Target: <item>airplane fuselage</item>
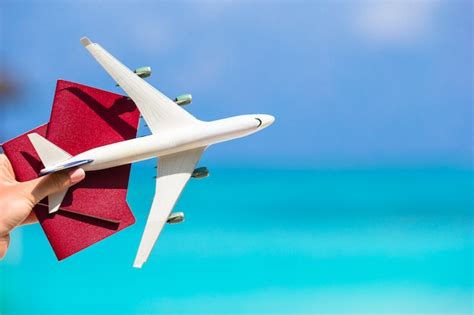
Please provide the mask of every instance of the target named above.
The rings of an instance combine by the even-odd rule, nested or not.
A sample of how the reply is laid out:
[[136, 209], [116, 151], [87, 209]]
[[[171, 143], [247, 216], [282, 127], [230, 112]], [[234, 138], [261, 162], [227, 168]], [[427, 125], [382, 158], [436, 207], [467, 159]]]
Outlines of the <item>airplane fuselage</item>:
[[92, 149], [79, 154], [59, 164], [72, 163], [83, 160], [92, 160], [91, 163], [81, 166], [86, 171], [92, 171], [110, 168], [131, 163], [193, 149], [246, 136], [262, 129], [273, 122], [273, 117], [266, 115], [243, 115], [207, 122], [196, 120], [196, 123], [191, 126], [182, 126], [181, 128], [171, 129], [161, 133], [111, 144]]

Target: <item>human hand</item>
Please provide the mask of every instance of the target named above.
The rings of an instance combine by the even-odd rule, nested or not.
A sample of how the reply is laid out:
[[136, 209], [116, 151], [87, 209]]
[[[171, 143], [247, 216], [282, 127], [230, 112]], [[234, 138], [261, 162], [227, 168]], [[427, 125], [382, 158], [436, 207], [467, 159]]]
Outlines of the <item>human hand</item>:
[[38, 220], [32, 210], [35, 205], [47, 196], [54, 193], [62, 191], [79, 182], [85, 177], [85, 173], [83, 169], [77, 168], [72, 170], [55, 173], [48, 175], [26, 182], [17, 182], [11, 165], [9, 161], [5, 155], [0, 154], [0, 260], [4, 257], [8, 249], [10, 238], [10, 232], [16, 227], [25, 224], [33, 223]]

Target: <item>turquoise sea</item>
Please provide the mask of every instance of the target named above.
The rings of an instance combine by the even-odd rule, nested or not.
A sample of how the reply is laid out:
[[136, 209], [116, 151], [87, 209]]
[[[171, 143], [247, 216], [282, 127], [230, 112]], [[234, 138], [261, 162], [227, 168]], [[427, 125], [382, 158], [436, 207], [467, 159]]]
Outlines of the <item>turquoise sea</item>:
[[141, 270], [133, 269], [132, 264], [140, 239], [154, 190], [154, 163], [150, 161], [134, 165], [129, 200], [137, 219], [135, 225], [58, 264], [38, 224], [22, 228], [13, 233], [11, 251], [6, 259], [0, 263], [1, 295], [1, 314], [37, 313], [45, 314], [220, 313], [307, 313], [330, 314], [334, 313], [387, 314], [472, 314], [474, 310], [474, 247], [473, 172], [468, 170], [436, 169], [306, 170], [251, 168], [213, 168], [210, 178], [190, 181], [175, 209], [186, 213], [186, 223], [166, 227], [149, 260]]

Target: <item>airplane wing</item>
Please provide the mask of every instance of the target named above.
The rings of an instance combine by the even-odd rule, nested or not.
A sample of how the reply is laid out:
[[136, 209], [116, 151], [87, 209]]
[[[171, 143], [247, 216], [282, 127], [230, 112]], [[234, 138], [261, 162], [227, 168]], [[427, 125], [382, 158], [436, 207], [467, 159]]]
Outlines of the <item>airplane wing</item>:
[[80, 41], [92, 55], [122, 88], [135, 103], [153, 134], [161, 130], [181, 124], [185, 124], [189, 125], [199, 122], [196, 118], [190, 114], [137, 75], [115, 58], [97, 43], [92, 43], [86, 36]]
[[174, 206], [193, 171], [205, 148], [204, 147], [181, 152], [161, 157], [158, 162], [158, 173], [156, 185], [155, 195], [146, 225], [134, 263], [134, 267], [140, 268], [147, 259], [154, 245]]

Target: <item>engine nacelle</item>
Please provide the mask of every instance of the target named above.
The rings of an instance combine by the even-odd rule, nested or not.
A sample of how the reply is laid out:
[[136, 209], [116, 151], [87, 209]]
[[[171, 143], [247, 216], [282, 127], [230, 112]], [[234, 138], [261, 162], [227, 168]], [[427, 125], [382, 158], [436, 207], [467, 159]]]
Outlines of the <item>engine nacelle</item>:
[[[151, 71], [152, 73], [151, 67], [147, 66], [143, 67], [141, 67], [134, 70], [134, 73], [138, 75], [139, 77], [143, 78], [143, 79], [151, 76]], [[117, 82], [116, 84], [117, 88], [119, 85]]]
[[184, 220], [184, 213], [182, 212], [177, 212], [170, 214], [170, 215], [167, 220], [167, 223], [172, 224], [182, 223]]
[[199, 167], [194, 170], [191, 176], [192, 177], [198, 179], [205, 178], [209, 176], [209, 172], [207, 168], [208, 167]]
[[147, 66], [143, 67], [141, 67], [134, 70], [134, 74], [135, 72], [139, 77], [144, 78], [150, 77], [152, 72], [151, 67]]
[[174, 102], [180, 106], [184, 106], [190, 104], [192, 101], [192, 95], [190, 94], [184, 94], [179, 96], [174, 99]]

